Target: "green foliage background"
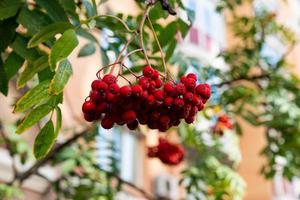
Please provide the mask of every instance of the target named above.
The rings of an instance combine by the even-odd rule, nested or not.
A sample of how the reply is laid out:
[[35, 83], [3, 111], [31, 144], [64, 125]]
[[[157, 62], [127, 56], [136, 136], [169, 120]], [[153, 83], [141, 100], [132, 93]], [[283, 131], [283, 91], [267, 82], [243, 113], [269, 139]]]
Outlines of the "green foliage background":
[[[62, 115], [59, 107], [63, 100], [63, 90], [72, 74], [72, 64], [67, 58], [78, 44], [78, 37], [83, 37], [89, 41], [80, 51], [78, 57], [84, 57], [95, 53], [97, 48], [100, 49], [104, 67], [115, 60], [109, 59], [108, 52], [112, 52], [118, 57], [124, 44], [138, 27], [144, 13], [145, 1], [136, 1], [142, 12], [136, 16], [119, 13], [98, 13], [97, 7], [102, 6], [106, 0], [37, 0], [33, 1], [15, 0], [1, 0], [0, 5], [0, 75], [0, 90], [3, 95], [9, 94], [9, 83], [13, 84], [20, 92], [21, 96], [15, 104], [14, 112], [24, 114], [24, 120], [17, 122], [12, 134], [21, 133], [42, 121], [47, 121], [36, 138], [33, 153], [37, 159], [51, 161], [53, 165], [62, 164], [65, 171], [63, 177], [52, 184], [57, 192], [58, 196], [75, 199], [89, 198], [102, 199], [112, 199], [124, 181], [119, 179], [117, 185], [112, 184], [113, 177], [118, 177], [119, 169], [114, 166], [110, 172], [100, 170], [95, 161], [93, 145], [82, 145], [77, 143], [77, 134], [68, 150], [63, 145], [59, 149], [52, 147], [61, 131]], [[300, 174], [300, 157], [298, 151], [300, 144], [300, 94], [298, 77], [290, 72], [286, 57], [297, 41], [297, 37], [285, 26], [277, 22], [276, 14], [265, 9], [258, 10], [252, 5], [253, 1], [227, 0], [219, 0], [216, 9], [219, 13], [226, 12], [227, 19], [232, 19], [229, 26], [234, 35], [240, 42], [219, 54], [230, 68], [221, 71], [214, 66], [203, 67], [198, 59], [185, 56], [177, 49], [175, 34], [180, 33], [182, 37], [186, 36], [195, 16], [194, 12], [186, 8], [180, 0], [174, 0], [169, 3], [187, 14], [188, 20], [176, 17], [163, 26], [158, 20], [168, 17], [168, 13], [163, 11], [159, 3], [155, 4], [149, 14], [159, 40], [164, 51], [166, 61], [180, 68], [178, 76], [183, 75], [189, 68], [194, 68], [202, 79], [210, 81], [218, 98], [211, 102], [208, 108], [221, 107], [224, 112], [233, 117], [239, 116], [255, 126], [263, 126], [268, 144], [262, 151], [268, 162], [261, 169], [266, 178], [274, 178], [279, 157], [283, 159], [283, 176], [290, 180]], [[203, 133], [195, 131], [193, 126], [183, 125], [179, 131], [184, 145], [198, 155], [199, 159], [189, 163], [191, 167], [183, 172], [183, 183], [186, 187], [188, 194], [198, 199], [198, 192], [211, 199], [223, 199], [226, 195], [233, 199], [242, 199], [245, 184], [234, 171], [236, 166], [227, 163], [226, 155], [220, 157], [218, 147], [208, 147], [200, 137]], [[151, 32], [151, 25], [145, 22], [143, 41], [148, 52], [150, 61], [157, 69], [163, 71], [163, 64], [156, 41]], [[276, 62], [263, 54], [263, 48], [268, 45], [267, 37], [274, 37], [287, 48]], [[20, 155], [25, 163], [30, 158], [31, 152], [18, 149], [22, 139], [15, 140], [10, 134], [4, 141], [13, 156]], [[143, 53], [138, 52], [130, 57], [133, 72], [139, 72], [146, 63]], [[15, 181], [24, 181], [30, 174], [17, 174], [12, 182], [0, 188], [0, 194], [10, 195]], [[109, 32], [109, 45], [103, 47], [91, 31]], [[238, 9], [245, 4], [249, 5], [249, 15], [237, 14]], [[128, 46], [127, 53], [140, 47], [140, 41], [135, 40]], [[196, 180], [201, 180], [210, 187], [219, 189], [211, 193], [208, 187], [201, 188]], [[93, 143], [96, 133], [92, 132], [88, 138], [84, 137], [87, 144]], [[84, 173], [78, 176], [72, 169], [82, 166]], [[73, 176], [79, 178], [82, 184], [75, 186], [71, 180]], [[223, 173], [204, 176], [209, 171], [219, 171]], [[236, 132], [242, 134], [239, 124], [235, 123]], [[209, 119], [212, 117], [203, 112], [203, 116]], [[116, 160], [112, 158], [111, 165], [115, 166]], [[237, 187], [229, 188], [233, 182]], [[58, 34], [62, 35], [58, 38], [54, 37]], [[109, 148], [115, 148], [112, 143]], [[56, 115], [56, 120], [51, 119]], [[78, 152], [75, 157], [74, 152]]]

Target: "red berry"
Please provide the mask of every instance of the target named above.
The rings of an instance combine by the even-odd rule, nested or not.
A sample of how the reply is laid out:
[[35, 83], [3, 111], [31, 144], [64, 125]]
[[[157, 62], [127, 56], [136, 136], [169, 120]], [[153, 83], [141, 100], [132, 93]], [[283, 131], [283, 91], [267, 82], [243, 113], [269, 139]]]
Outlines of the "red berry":
[[193, 95], [193, 100], [192, 101], [193, 105], [198, 106], [200, 104], [201, 100], [197, 95]]
[[162, 90], [157, 90], [154, 92], [154, 96], [157, 101], [163, 101], [164, 98], [164, 94]]
[[202, 98], [206, 99], [206, 100], [210, 98], [211, 94], [211, 90], [210, 85], [206, 84], [199, 84], [196, 88], [196, 93], [202, 97]]
[[195, 117], [194, 116], [190, 116], [186, 118], [185, 119], [186, 123], [190, 124], [194, 122], [195, 121]]
[[148, 94], [147, 100], [148, 104], [152, 105], [153, 104], [155, 103], [155, 97], [154, 96], [150, 94], [149, 96]]
[[185, 119], [187, 117], [188, 117], [192, 108], [193, 107], [189, 104], [185, 104], [183, 108], [184, 114]]
[[203, 104], [207, 104], [206, 103], [208, 99], [202, 98], [201, 97], [201, 102], [202, 100]]
[[181, 83], [185, 84], [185, 83], [187, 79], [187, 77], [186, 76], [182, 76], [180, 80]]
[[177, 94], [179, 95], [183, 95], [186, 91], [185, 85], [182, 83], [178, 83], [175, 88]]
[[94, 115], [89, 114], [85, 113], [84, 114], [84, 118], [87, 122], [91, 122], [95, 120], [95, 119]]
[[97, 103], [103, 100], [101, 93], [95, 90], [93, 90], [89, 93], [91, 94], [89, 95], [92, 101]]
[[109, 89], [109, 93], [110, 92], [113, 94], [118, 94], [120, 89], [119, 85], [115, 83], [114, 83], [110, 85], [108, 91]]
[[109, 102], [115, 102], [116, 100], [116, 95], [112, 94], [111, 92], [107, 92], [106, 95], [106, 101]]
[[166, 84], [165, 82], [164, 88], [163, 86], [164, 91], [166, 94], [170, 94], [174, 93], [174, 89], [175, 87], [173, 83], [171, 82], [167, 82]]
[[138, 97], [142, 95], [143, 91], [142, 87], [139, 85], [134, 85], [133, 87], [132, 85], [131, 92], [132, 90], [132, 95], [136, 97]]
[[184, 94], [184, 98], [185, 102], [192, 102], [193, 100], [193, 93], [189, 92], [188, 92]]
[[138, 122], [139, 121], [135, 120], [134, 121], [127, 123], [127, 127], [131, 130], [135, 130], [138, 126]]
[[149, 79], [145, 77], [143, 77], [139, 79], [139, 85], [145, 90], [147, 90], [149, 88], [150, 82], [149, 84]]
[[126, 97], [130, 97], [132, 92], [131, 89], [131, 87], [129, 86], [125, 86], [121, 87], [119, 91], [121, 96]]
[[155, 111], [156, 112], [152, 112], [150, 117], [152, 121], [156, 121], [159, 120], [160, 114], [159, 112]]
[[93, 91], [94, 90], [101, 92], [105, 92], [107, 90], [108, 86], [105, 82], [98, 80], [94, 80], [91, 85]]
[[170, 118], [166, 115], [164, 115], [160, 117], [159, 120], [162, 125], [168, 125], [170, 122]]
[[159, 72], [156, 70], [154, 70], [152, 76], [153, 81], [154, 80], [159, 78]]
[[115, 84], [117, 79], [114, 75], [110, 74], [108, 74], [104, 76], [102, 80], [109, 85], [113, 84], [114, 82]]
[[147, 99], [148, 97], [148, 92], [147, 91], [143, 91], [141, 95], [142, 100], [143, 99]]
[[150, 121], [148, 125], [149, 128], [152, 129], [158, 129], [158, 127], [159, 127], [157, 122]]
[[197, 107], [199, 111], [203, 110], [204, 109], [204, 105], [201, 99], [200, 102], [198, 106]]
[[171, 97], [166, 97], [164, 101], [164, 104], [169, 107], [172, 106], [172, 105], [174, 101], [175, 100]]
[[114, 120], [113, 122], [112, 118], [106, 116], [102, 119], [101, 124], [101, 126], [105, 129], [111, 129], [113, 127], [114, 123]]
[[156, 82], [152, 80], [153, 81], [149, 81], [149, 88], [147, 89], [155, 89], [156, 87]]
[[189, 75], [188, 73], [186, 77], [188, 78], [195, 79], [193, 80], [197, 81], [197, 77], [196, 74], [192, 73], [189, 73]]
[[99, 103], [101, 104], [97, 105], [96, 111], [97, 109], [97, 113], [105, 113], [106, 112], [108, 107], [107, 103], [103, 102], [104, 103]]
[[191, 116], [195, 116], [197, 114], [198, 110], [197, 106], [193, 106], [190, 111], [189, 115]]
[[183, 99], [177, 98], [174, 100], [174, 105], [178, 108], [180, 108], [184, 106], [184, 102]]
[[160, 88], [162, 86], [163, 82], [161, 79], [157, 78], [158, 79], [154, 79], [155, 85], [156, 88]]
[[158, 128], [160, 132], [164, 132], [168, 130], [170, 128], [169, 125], [159, 124], [159, 127]]
[[184, 84], [187, 90], [192, 91], [194, 91], [196, 87], [196, 81], [195, 80], [191, 78], [187, 78]]
[[135, 120], [136, 118], [136, 114], [133, 110], [129, 110], [125, 112], [122, 114], [122, 119], [127, 123]]
[[151, 66], [147, 66], [145, 67], [144, 67], [143, 71], [143, 75], [148, 78], [151, 78], [153, 76], [154, 70]]
[[82, 110], [83, 112], [88, 114], [92, 114], [96, 112], [96, 104], [92, 101], [86, 101], [82, 106]]

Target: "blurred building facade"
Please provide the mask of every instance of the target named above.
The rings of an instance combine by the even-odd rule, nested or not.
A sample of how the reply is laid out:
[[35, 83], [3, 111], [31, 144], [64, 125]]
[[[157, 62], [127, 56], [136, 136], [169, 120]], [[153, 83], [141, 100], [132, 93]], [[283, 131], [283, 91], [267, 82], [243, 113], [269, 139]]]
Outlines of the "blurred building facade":
[[[184, 196], [182, 188], [178, 187], [177, 183], [180, 178], [180, 172], [183, 168], [184, 164], [177, 167], [168, 167], [164, 165], [157, 159], [147, 159], [146, 154], [146, 146], [156, 145], [158, 136], [156, 131], [147, 131], [147, 134], [137, 134], [127, 131], [120, 133], [114, 129], [111, 131], [100, 130], [100, 134], [104, 137], [114, 140], [120, 148], [119, 155], [121, 159], [120, 166], [122, 178], [133, 183], [151, 193], [161, 196], [165, 196], [171, 199], [179, 199]], [[295, 199], [300, 186], [296, 179], [292, 184], [287, 182], [281, 178], [280, 173], [276, 177], [273, 183], [267, 181], [259, 174], [260, 168], [260, 164], [265, 161], [259, 154], [266, 143], [263, 128], [255, 128], [246, 123], [241, 120], [242, 127], [244, 133], [240, 140], [240, 144], [242, 155], [242, 161], [239, 168], [239, 172], [247, 182], [247, 192], [245, 200], [275, 199]], [[180, 43], [178, 51], [183, 51], [190, 56], [194, 57], [206, 63], [212, 63], [221, 67], [225, 64], [216, 58], [219, 52], [231, 44], [230, 30], [226, 29], [227, 23], [223, 16], [215, 12], [215, 5], [216, 1], [198, 0], [186, 0], [186, 5], [190, 8], [196, 10], [196, 20], [185, 40]], [[64, 114], [64, 126], [65, 128], [74, 126], [79, 123], [84, 123], [81, 114], [81, 104], [90, 90], [90, 82], [95, 79], [95, 75], [101, 65], [101, 59], [97, 53], [86, 58], [78, 59], [76, 56], [80, 48], [78, 46], [71, 56], [74, 71], [71, 79], [66, 88], [65, 95], [65, 101], [62, 110]], [[290, 19], [286, 23], [299, 33], [300, 3], [298, 0], [288, 0], [287, 3], [278, 5], [277, 1], [268, 0], [264, 2], [273, 9], [281, 9], [281, 14], [277, 17], [286, 24], [285, 19]], [[52, 197], [44, 194], [48, 187], [42, 178], [36, 177], [31, 177], [28, 183], [25, 183], [26, 199], [51, 199]], [[18, 95], [17, 91], [11, 91], [8, 99], [0, 95], [0, 107], [2, 114], [0, 118], [8, 123], [14, 121], [15, 117], [10, 106]], [[111, 0], [105, 5], [117, 11], [126, 12], [131, 14], [139, 12], [132, 0]], [[8, 153], [0, 149], [0, 171], [0, 180], [5, 181], [9, 180], [11, 172]], [[120, 199], [141, 199], [140, 195], [127, 187], [118, 197]], [[299, 45], [297, 46], [290, 56], [291, 61], [296, 64], [298, 71], [300, 71], [300, 58], [296, 56], [300, 51]], [[55, 170], [48, 167], [42, 168], [51, 178], [55, 179], [56, 175]], [[32, 143], [32, 132], [25, 133], [25, 137]], [[81, 39], [80, 47], [84, 45], [86, 41]], [[173, 140], [176, 141], [176, 133], [169, 133], [174, 136]], [[102, 142], [98, 142], [100, 150]], [[101, 160], [101, 153], [98, 158]], [[101, 36], [96, 34], [97, 38]]]

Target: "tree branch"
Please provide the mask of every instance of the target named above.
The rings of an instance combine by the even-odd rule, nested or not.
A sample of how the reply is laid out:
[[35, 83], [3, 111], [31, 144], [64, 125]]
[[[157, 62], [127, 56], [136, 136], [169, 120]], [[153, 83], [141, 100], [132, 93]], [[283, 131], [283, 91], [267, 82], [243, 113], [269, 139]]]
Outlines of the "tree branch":
[[252, 81], [268, 78], [270, 78], [270, 75], [268, 74], [263, 74], [259, 75], [250, 77], [241, 77], [234, 79], [226, 81], [224, 81], [218, 84], [213, 84], [213, 86], [220, 87], [224, 86], [225, 85], [230, 85], [236, 82], [241, 81]]
[[55, 155], [66, 147], [70, 145], [74, 142], [79, 138], [83, 136], [88, 132], [91, 130], [87, 129], [75, 135], [65, 142], [57, 145], [57, 146], [53, 148], [47, 156], [42, 159], [37, 161], [33, 166], [23, 173], [19, 175], [18, 180], [19, 178], [20, 183], [21, 183], [26, 179], [32, 175], [37, 173], [37, 170], [42, 166], [55, 157]]
[[123, 179], [118, 175], [114, 173], [108, 171], [101, 168], [100, 169], [98, 165], [97, 168], [101, 171], [105, 172], [106, 174], [115, 178], [120, 182], [123, 184], [124, 184], [134, 189], [140, 193], [145, 197], [150, 200], [155, 200], [156, 198], [151, 194], [147, 193], [144, 189], [140, 188], [134, 184]]

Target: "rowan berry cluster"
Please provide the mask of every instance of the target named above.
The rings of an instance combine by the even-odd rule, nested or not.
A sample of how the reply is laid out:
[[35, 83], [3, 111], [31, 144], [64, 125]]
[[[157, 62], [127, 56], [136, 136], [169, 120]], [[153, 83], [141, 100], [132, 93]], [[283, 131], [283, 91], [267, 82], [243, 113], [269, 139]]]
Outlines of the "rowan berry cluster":
[[219, 116], [216, 123], [213, 127], [213, 132], [218, 135], [223, 135], [225, 130], [228, 129], [233, 129], [234, 127], [232, 120], [227, 116], [227, 115], [223, 114]]
[[85, 119], [90, 122], [97, 120], [101, 120], [101, 124], [103, 128], [108, 129], [112, 128], [114, 124], [121, 125], [126, 125], [129, 129], [133, 130], [137, 128], [139, 124], [146, 125], [151, 129], [157, 129], [162, 132], [167, 131], [170, 127], [179, 125], [182, 118], [188, 123], [193, 123], [195, 119], [195, 115], [204, 108], [204, 105], [211, 95], [211, 90], [209, 84], [201, 84], [197, 85], [197, 79], [196, 75], [192, 73], [182, 76], [179, 84], [172, 81], [167, 81], [160, 75], [158, 71], [149, 66], [144, 67], [142, 76], [137, 77], [137, 83], [133, 85], [128, 85], [120, 86], [117, 82], [117, 77], [111, 74], [107, 74], [101, 79], [93, 80], [91, 87], [92, 89], [89, 96], [89, 100], [85, 101], [82, 107]]
[[169, 141], [163, 138], [159, 138], [159, 144], [156, 146], [152, 147], [148, 147], [148, 157], [154, 158], [156, 157], [160, 159], [164, 164], [171, 165], [176, 165], [183, 161], [185, 152], [184, 153], [184, 149], [181, 145], [177, 144], [170, 143]]

